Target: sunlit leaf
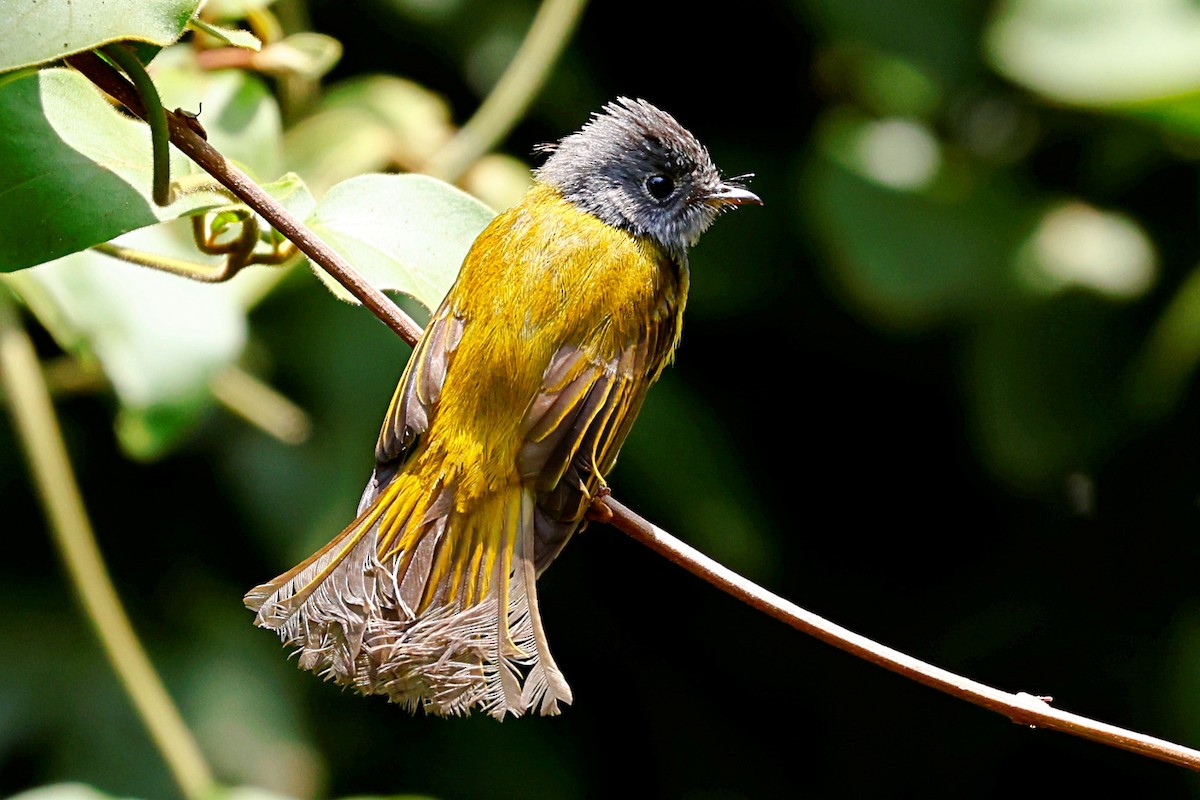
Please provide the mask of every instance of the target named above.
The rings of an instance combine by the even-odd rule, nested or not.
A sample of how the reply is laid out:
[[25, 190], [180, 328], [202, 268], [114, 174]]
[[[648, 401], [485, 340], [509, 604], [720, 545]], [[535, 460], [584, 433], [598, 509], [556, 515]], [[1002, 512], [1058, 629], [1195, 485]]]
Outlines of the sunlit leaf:
[[228, 46], [258, 51], [262, 50], [262, 42], [253, 33], [244, 29], [223, 27], [206, 22], [198, 18], [193, 18], [189, 24], [196, 29]]
[[298, 800], [295, 796], [274, 792], [254, 786], [236, 786], [224, 790], [213, 800]]
[[1115, 300], [1132, 300], [1145, 294], [1154, 284], [1158, 270], [1158, 259], [1148, 235], [1137, 222], [1122, 214], [1101, 210], [1079, 201], [1069, 201], [1049, 208], [1035, 231], [1017, 256], [1018, 272], [1031, 289], [1044, 293], [1055, 293], [1078, 287]]
[[1016, 0], [998, 6], [986, 38], [988, 54], [996, 69], [1010, 79], [1054, 101], [1135, 117], [1194, 136], [1200, 134], [1200, 8], [1185, 0]]
[[34, 0], [0, 0], [0, 17], [5, 27], [0, 39], [0, 71], [54, 61], [64, 56], [89, 50], [114, 41], [133, 40], [164, 46], [177, 41], [202, 0], [71, 0], [67, 2], [50, 2]]
[[255, 67], [266, 72], [299, 76], [312, 81], [319, 80], [335, 65], [342, 55], [342, 44], [336, 39], [327, 35], [311, 32], [298, 32], [268, 46], [254, 61]]
[[379, 172], [395, 167], [412, 171], [428, 160], [453, 134], [449, 107], [442, 97], [411, 81], [391, 75], [366, 75], [334, 84], [324, 96], [315, 110], [286, 131], [285, 144], [289, 168], [302, 174], [318, 194], [339, 181], [368, 172]]
[[[233, 285], [208, 285], [131, 264], [88, 250], [15, 274], [9, 280], [65, 349], [98, 362], [119, 398], [118, 433], [125, 450], [140, 458], [153, 458], [164, 452], [194, 425], [200, 413], [212, 403], [207, 381], [240, 354], [247, 333], [244, 312]], [[163, 225], [122, 236], [117, 242], [140, 250], [213, 263], [214, 259], [199, 256], [186, 238], [182, 240]]]
[[59, 783], [36, 788], [10, 796], [8, 800], [131, 800], [128, 798], [119, 798], [102, 792], [88, 785], [80, 783]]
[[293, 173], [287, 173], [278, 179], [269, 183], [263, 184], [262, 188], [283, 205], [294, 216], [300, 219], [306, 218], [316, 209], [316, 202], [305, 182]]
[[[417, 175], [366, 175], [347, 180], [328, 190], [307, 222], [312, 229], [362, 273], [378, 289], [399, 291], [412, 297], [429, 309], [435, 308], [447, 292], [472, 242], [495, 213], [466, 193], [433, 178]], [[358, 302], [343, 288], [318, 268], [317, 272], [337, 296], [350, 302]]]
[[[185, 214], [196, 209], [228, 201], [208, 192], [189, 193], [167, 207], [158, 207], [151, 198], [152, 163], [149, 127], [117, 112], [81, 74], [53, 68], [0, 81], [0, 225], [0, 271], [11, 271], [42, 263], [110, 239], [123, 233]], [[172, 148], [170, 161], [172, 180], [192, 173], [191, 162]]]
[[1011, 0], [997, 5], [986, 35], [987, 51], [994, 66], [1007, 77], [1056, 101], [1092, 106], [1110, 106], [1194, 93], [1200, 89], [1200, 7], [1189, 0]]

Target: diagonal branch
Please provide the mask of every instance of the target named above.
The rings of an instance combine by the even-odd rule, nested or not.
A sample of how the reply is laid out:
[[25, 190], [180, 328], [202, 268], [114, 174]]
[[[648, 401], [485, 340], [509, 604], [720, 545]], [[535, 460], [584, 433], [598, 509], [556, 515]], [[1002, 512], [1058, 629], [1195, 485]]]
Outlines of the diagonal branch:
[[922, 684], [1004, 715], [1017, 724], [1060, 731], [1200, 771], [1200, 752], [1163, 740], [1130, 731], [1052, 707], [1050, 699], [1022, 692], [1010, 694], [918, 660], [837, 625], [767, 591], [675, 538], [659, 527], [642, 519], [611, 497], [604, 500], [614, 511], [614, 525], [651, 549], [718, 588], [769, 615], [828, 644]]
[[[1200, 771], [1200, 751], [1055, 709], [1048, 700], [1024, 693], [1008, 693], [976, 682], [918, 660], [845, 629], [772, 594], [708, 558], [628, 509], [610, 495], [595, 501], [592, 513], [709, 583], [778, 620], [860, 658], [945, 693], [1002, 714], [1019, 724], [1059, 731], [1166, 762]], [[370, 286], [353, 268], [174, 115], [168, 113], [172, 142], [294, 243], [366, 305], [377, 316], [412, 345], [421, 331], [387, 296]], [[136, 114], [142, 114], [137, 94], [127, 81], [94, 55], [83, 54], [68, 58], [69, 63]]]
[[[383, 293], [371, 285], [348, 263], [243, 172], [226, 159], [193, 129], [188, 119], [168, 110], [167, 115], [171, 143], [188, 156], [317, 263], [321, 265], [379, 318], [410, 344], [415, 344], [421, 333], [420, 327], [406, 315]], [[140, 118], [145, 119], [146, 111], [136, 90], [129, 82], [95, 54], [88, 52], [68, 57], [66, 61]]]

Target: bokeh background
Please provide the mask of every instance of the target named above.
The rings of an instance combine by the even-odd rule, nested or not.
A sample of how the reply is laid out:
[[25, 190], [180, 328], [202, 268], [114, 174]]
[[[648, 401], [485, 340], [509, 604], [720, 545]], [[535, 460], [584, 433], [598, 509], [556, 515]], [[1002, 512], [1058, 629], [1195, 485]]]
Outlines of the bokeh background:
[[[692, 293], [677, 361], [653, 392], [610, 480], [617, 497], [712, 557], [801, 606], [906, 653], [1003, 689], [1052, 696], [1064, 710], [1200, 747], [1200, 456], [1200, 407], [1192, 379], [1200, 348], [1197, 205], [1200, 147], [1200, 7], [1186, 0], [791, 0], [703, 6], [691, 3], [591, 3], [547, 85], [499, 150], [530, 165], [534, 146], [576, 129], [592, 110], [619, 94], [643, 97], [668, 110], [703, 140], [726, 175], [749, 172], [765, 204], [723, 217], [692, 252]], [[979, 798], [1045, 795], [1056, 784], [1079, 796], [1200, 797], [1200, 780], [1188, 771], [1053, 732], [1033, 731], [859, 661], [743, 606], [611, 529], [595, 525], [570, 545], [539, 583], [548, 635], [577, 700], [560, 718], [414, 718], [377, 698], [362, 698], [296, 670], [272, 634], [253, 628], [240, 596], [320, 546], [349, 519], [370, 466], [375, 432], [409, 350], [365, 310], [336, 301], [306, 269], [294, 270], [250, 314], [244, 360], [311, 416], [311, 437], [286, 446], [213, 403], [161, 454], [136, 453], [114, 434], [115, 400], [104, 390], [63, 395], [58, 406], [98, 537], [135, 624], [221, 779], [297, 797], [418, 794], [444, 798]], [[178, 793], [82, 618], [49, 540], [10, 427], [0, 425], [0, 482], [5, 554], [0, 560], [0, 793], [69, 779], [121, 797], [174, 798]], [[345, 52], [324, 81], [328, 91], [375, 73], [407, 78], [441, 98], [455, 125], [469, 118], [521, 41], [536, 4], [477, 0], [282, 0], [274, 8], [286, 26], [311, 28], [340, 40]], [[30, 323], [47, 358], [56, 355], [52, 338]]]

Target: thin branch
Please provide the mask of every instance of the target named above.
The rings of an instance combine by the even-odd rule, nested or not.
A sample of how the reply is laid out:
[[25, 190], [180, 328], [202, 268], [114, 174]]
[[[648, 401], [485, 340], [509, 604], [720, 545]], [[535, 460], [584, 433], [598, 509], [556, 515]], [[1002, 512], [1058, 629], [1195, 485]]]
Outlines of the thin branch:
[[[187, 120], [172, 112], [166, 112], [171, 142], [305, 253], [343, 285], [383, 322], [411, 345], [419, 338], [421, 330], [391, 299], [370, 284], [338, 254], [288, 212], [283, 206], [211, 146], [192, 129]], [[97, 56], [89, 52], [70, 56], [65, 60], [136, 115], [145, 119], [145, 110], [137, 93], [128, 81]]]
[[[767, 591], [699, 553], [625, 507], [609, 495], [593, 503], [592, 515], [613, 525], [699, 577], [766, 614], [838, 648], [935, 689], [1002, 714], [1020, 724], [1056, 730], [1174, 764], [1200, 771], [1200, 752], [1056, 709], [1047, 700], [1027, 694], [1003, 692], [925, 663], [835, 625]], [[243, 176], [234, 181], [227, 176], [237, 173], [220, 155], [178, 121], [171, 118], [172, 141], [314, 259], [384, 321], [412, 345], [420, 331], [389, 298], [373, 289], [349, 266], [259, 189]], [[107, 92], [139, 114], [133, 89], [103, 62], [85, 54], [67, 59]]]
[[575, 28], [587, 0], [543, 0], [521, 46], [506, 70], [472, 118], [432, 157], [421, 171], [450, 182], [455, 182], [477, 159], [496, 145], [522, 117], [534, 97], [541, 88]]
[[987, 686], [913, 658], [828, 621], [760, 587], [675, 538], [659, 527], [639, 517], [609, 495], [601, 500], [613, 513], [612, 523], [633, 538], [697, 576], [754, 608], [826, 643], [925, 685], [1007, 716], [1016, 724], [1059, 731], [1200, 771], [1200, 751], [1096, 721], [1051, 707], [1051, 700], [1024, 693], [1009, 693]]
[[224, 258], [220, 264], [210, 264], [197, 262], [105, 242], [93, 245], [91, 249], [95, 251], [121, 261], [165, 272], [200, 282], [211, 283], [226, 282], [244, 266], [244, 262], [232, 261]]
[[0, 382], [53, 535], [53, 539], [80, 600], [100, 640], [107, 657], [185, 796], [193, 800], [213, 796], [216, 786], [206, 761], [140, 642], [114, 588], [99, 550], [74, 476], [58, 422], [34, 347], [17, 319], [10, 296], [0, 288]]

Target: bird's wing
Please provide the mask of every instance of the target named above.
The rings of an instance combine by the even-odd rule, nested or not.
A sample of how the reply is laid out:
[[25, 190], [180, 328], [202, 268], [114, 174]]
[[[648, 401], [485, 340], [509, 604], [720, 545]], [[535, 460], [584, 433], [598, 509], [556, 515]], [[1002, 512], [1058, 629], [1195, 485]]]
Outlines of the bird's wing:
[[376, 467], [360, 501], [360, 514], [392, 479], [414, 450], [422, 435], [428, 431], [433, 411], [438, 401], [447, 371], [463, 333], [463, 320], [452, 313], [448, 305], [443, 304], [434, 315], [412, 354], [386, 413], [376, 447]]
[[553, 560], [580, 523], [597, 490], [604, 485], [603, 477], [613, 465], [651, 383], [656, 379], [673, 346], [677, 333], [675, 315], [667, 314], [644, 325], [640, 337], [610, 358], [599, 357], [593, 342], [563, 346], [557, 351], [544, 374], [541, 387], [522, 422], [523, 443], [517, 464], [524, 481], [535, 489], [536, 567], [539, 574]]

